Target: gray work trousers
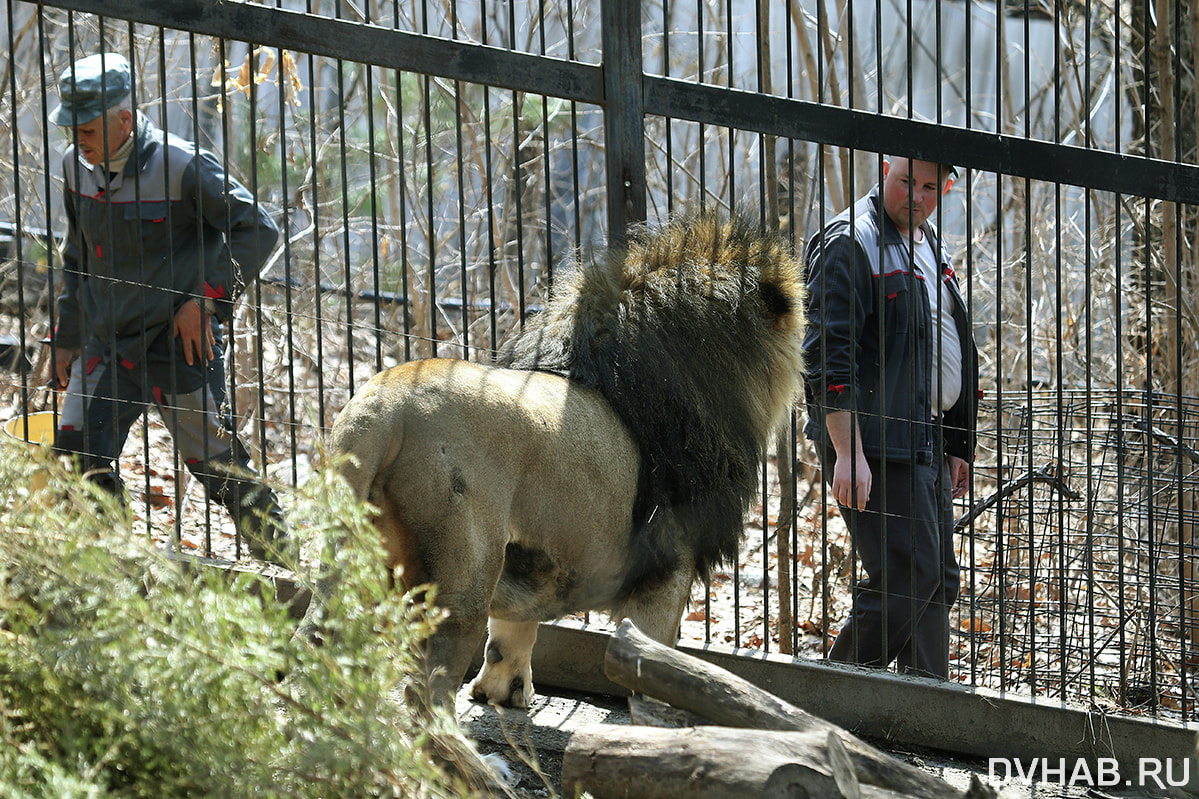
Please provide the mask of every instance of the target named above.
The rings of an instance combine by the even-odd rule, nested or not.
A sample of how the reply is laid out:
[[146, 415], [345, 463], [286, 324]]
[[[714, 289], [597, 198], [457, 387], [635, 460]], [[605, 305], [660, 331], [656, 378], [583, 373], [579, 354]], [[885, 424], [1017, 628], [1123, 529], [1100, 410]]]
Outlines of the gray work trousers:
[[278, 513], [274, 493], [260, 483], [250, 468], [249, 455], [234, 433], [233, 421], [225, 406], [224, 365], [219, 356], [211, 362], [187, 365], [178, 339], [166, 331], [150, 344], [141, 363], [126, 363], [94, 342], [73, 366], [67, 390], [63, 394], [54, 447], [57, 452], [74, 455], [78, 469], [118, 494], [123, 492], [114, 468], [133, 423], [153, 406], [171, 434], [176, 449], [184, 464], [205, 487], [209, 496], [227, 508], [239, 531], [257, 540], [265, 517]]
[[[954, 552], [951, 487], [947, 465], [943, 457], [935, 465], [867, 459], [872, 475], [871, 496], [864, 512], [841, 506], [864, 575], [853, 589], [853, 609], [827, 656], [832, 660], [882, 668], [893, 662], [904, 672], [944, 678], [948, 676], [949, 650], [949, 610], [960, 595], [960, 571]], [[825, 467], [830, 474], [836, 454], [830, 451], [823, 454]]]

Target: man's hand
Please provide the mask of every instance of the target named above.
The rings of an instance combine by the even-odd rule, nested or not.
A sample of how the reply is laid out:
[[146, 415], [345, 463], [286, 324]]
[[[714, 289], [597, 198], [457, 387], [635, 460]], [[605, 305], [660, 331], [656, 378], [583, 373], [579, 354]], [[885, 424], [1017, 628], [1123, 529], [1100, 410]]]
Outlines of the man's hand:
[[836, 456], [832, 478], [830, 485], [833, 497], [840, 505], [862, 511], [868, 502], [872, 485], [872, 475], [863, 450], [860, 431], [852, 414], [847, 411], [835, 411], [826, 415], [826, 425]]
[[971, 477], [971, 470], [970, 463], [960, 458], [951, 455], [947, 457], [952, 496], [956, 499], [964, 496], [969, 492]]
[[215, 338], [209, 318], [209, 314], [198, 300], [193, 299], [183, 304], [175, 315], [174, 324], [175, 335], [182, 340], [185, 359], [188, 365], [194, 365], [197, 359], [203, 362], [212, 361]]
[[64, 389], [68, 386], [72, 364], [81, 356], [81, 349], [56, 346], [54, 349], [53, 368], [59, 387]]
[[870, 468], [862, 452], [858, 449], [856, 457], [837, 455], [831, 487], [833, 496], [841, 506], [864, 511], [869, 498], [872, 485], [872, 476]]

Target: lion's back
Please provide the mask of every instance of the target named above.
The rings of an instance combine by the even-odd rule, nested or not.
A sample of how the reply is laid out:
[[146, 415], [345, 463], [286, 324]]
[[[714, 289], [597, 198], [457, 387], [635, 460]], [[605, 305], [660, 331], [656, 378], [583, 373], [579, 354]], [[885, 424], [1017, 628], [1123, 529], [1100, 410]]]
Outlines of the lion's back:
[[376, 376], [347, 405], [334, 424], [330, 442], [335, 455], [352, 455], [355, 463], [348, 474], [358, 480], [361, 496], [392, 502], [406, 527], [443, 528], [460, 512], [491, 523], [475, 526], [510, 540], [527, 542], [568, 561], [587, 557], [579, 550], [597, 546], [601, 536], [622, 547], [627, 543], [639, 468], [638, 448], [621, 420], [600, 393], [554, 375], [507, 369], [451, 359], [434, 359], [404, 363]]

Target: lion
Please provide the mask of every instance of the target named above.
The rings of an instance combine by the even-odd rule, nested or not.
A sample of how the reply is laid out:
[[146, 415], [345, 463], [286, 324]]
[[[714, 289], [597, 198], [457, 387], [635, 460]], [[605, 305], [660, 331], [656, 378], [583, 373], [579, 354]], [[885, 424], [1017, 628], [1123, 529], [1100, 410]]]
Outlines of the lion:
[[333, 424], [329, 446], [356, 497], [374, 504], [388, 563], [406, 586], [436, 584], [436, 602], [448, 615], [425, 644], [432, 696], [444, 702], [454, 695], [487, 631], [483, 666], [469, 687], [475, 700], [526, 708], [533, 695], [531, 656], [539, 623], [579, 611], [605, 611], [614, 619], [629, 618], [649, 636], [673, 646], [694, 580], [737, 557], [764, 450], [792, 407], [801, 389], [804, 292], [802, 267], [789, 243], [739, 216], [727, 218], [708, 210], [676, 218], [661, 228], [639, 227], [624, 242], [558, 273], [548, 305], [505, 345], [492, 366], [448, 358], [411, 361], [378, 374], [349, 401]]

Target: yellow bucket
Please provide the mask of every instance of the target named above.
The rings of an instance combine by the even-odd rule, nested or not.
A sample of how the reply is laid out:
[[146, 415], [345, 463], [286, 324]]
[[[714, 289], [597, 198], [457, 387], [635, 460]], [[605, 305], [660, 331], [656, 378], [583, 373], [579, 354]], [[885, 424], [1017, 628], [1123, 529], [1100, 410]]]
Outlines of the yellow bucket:
[[[15, 417], [4, 423], [3, 428], [5, 434], [18, 441], [24, 442], [34, 448], [53, 443], [55, 431], [53, 411], [45, 411]], [[45, 488], [48, 480], [45, 471], [39, 470], [31, 477], [31, 493], [35, 493]]]

